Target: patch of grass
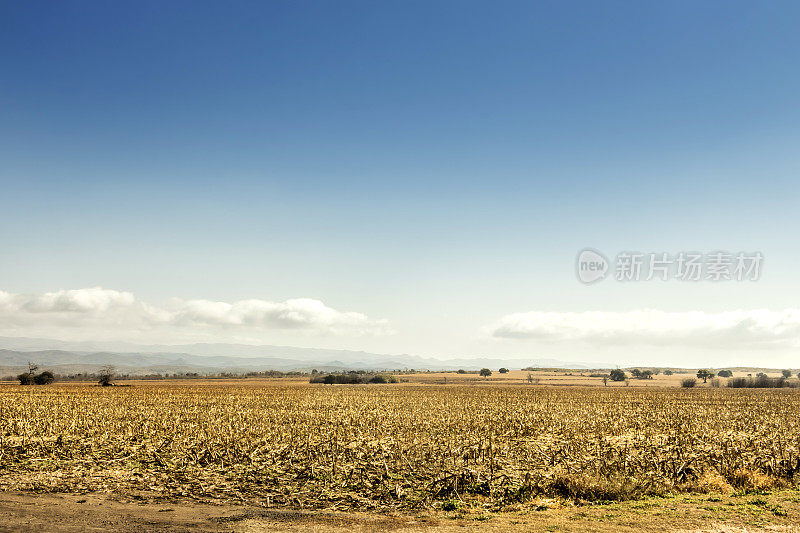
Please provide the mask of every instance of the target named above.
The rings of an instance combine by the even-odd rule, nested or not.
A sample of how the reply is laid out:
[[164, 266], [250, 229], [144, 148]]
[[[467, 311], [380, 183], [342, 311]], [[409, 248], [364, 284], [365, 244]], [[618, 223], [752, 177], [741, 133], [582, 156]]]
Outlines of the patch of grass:
[[781, 517], [786, 517], [788, 514], [781, 506], [776, 504], [770, 508], [774, 515]]
[[461, 505], [461, 503], [455, 500], [447, 500], [449, 501], [445, 501], [442, 505], [442, 510], [445, 511], [456, 511], [460, 509]]

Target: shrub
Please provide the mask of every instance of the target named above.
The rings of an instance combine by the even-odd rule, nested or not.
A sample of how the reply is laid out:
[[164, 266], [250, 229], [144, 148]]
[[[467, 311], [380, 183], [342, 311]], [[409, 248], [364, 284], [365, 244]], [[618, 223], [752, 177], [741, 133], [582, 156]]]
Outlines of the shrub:
[[780, 479], [771, 478], [760, 472], [747, 469], [739, 469], [727, 475], [728, 482], [734, 487], [740, 490], [747, 491], [754, 490], [759, 491], [768, 490], [774, 488], [779, 488], [782, 484]]
[[502, 368], [500, 368], [499, 371], [502, 374], [504, 374], [509, 372], [509, 369], [504, 367]]
[[633, 478], [616, 474], [608, 476], [594, 476], [577, 473], [575, 474], [556, 474], [550, 483], [549, 491], [563, 497], [579, 501], [623, 501], [641, 498], [647, 494], [659, 495], [661, 491], [652, 484], [640, 481]]
[[445, 501], [442, 505], [442, 510], [447, 511], [455, 511], [459, 509], [460, 507], [460, 502], [459, 502], [455, 500], [447, 500], [449, 501]]
[[360, 376], [355, 374], [329, 374], [323, 377], [323, 383], [328, 384], [356, 384], [363, 383], [364, 379]]
[[26, 372], [19, 375], [17, 377], [21, 385], [47, 385], [53, 383], [55, 380], [55, 375], [48, 371], [45, 371], [38, 374], [31, 372]]
[[391, 375], [387, 376], [382, 374], [372, 375], [352, 372], [348, 373], [320, 375], [321, 374], [313, 375], [308, 382], [315, 384], [359, 384], [372, 383], [377, 384], [398, 383], [397, 377]]
[[673, 371], [669, 369], [665, 370], [664, 369], [664, 374], [668, 376], [669, 376], [673, 375]]
[[734, 493], [734, 488], [729, 484], [727, 480], [714, 469], [707, 470], [695, 480], [685, 483], [681, 488], [694, 492], [698, 492], [704, 494], [721, 494], [728, 495]]
[[728, 370], [721, 370], [717, 373], [719, 377], [728, 378], [732, 377], [733, 374], [732, 371]]
[[37, 375], [33, 378], [36, 385], [47, 385], [52, 383], [55, 381], [55, 377], [52, 373], [48, 371], [44, 371]]
[[681, 387], [686, 388], [690, 388], [695, 387], [696, 383], [697, 383], [697, 379], [693, 378], [686, 378], [681, 381]]
[[734, 378], [728, 381], [728, 387], [735, 388], [771, 388], [798, 387], [797, 383], [788, 382], [785, 378], [781, 377], [771, 378], [763, 374], [755, 378], [749, 377], [742, 377]]

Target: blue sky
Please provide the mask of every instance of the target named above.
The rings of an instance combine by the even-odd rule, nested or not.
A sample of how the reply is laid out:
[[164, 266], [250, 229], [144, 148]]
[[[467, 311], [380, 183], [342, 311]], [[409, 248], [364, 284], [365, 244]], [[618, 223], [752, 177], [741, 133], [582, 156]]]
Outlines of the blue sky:
[[[105, 335], [141, 341], [230, 340], [440, 355], [509, 355], [614, 360], [629, 358], [630, 346], [605, 347], [572, 338], [547, 343], [491, 338], [491, 324], [512, 313], [600, 311], [618, 313], [655, 309], [669, 312], [795, 309], [798, 284], [795, 275], [800, 125], [800, 40], [797, 3], [627, 2], [235, 2], [1, 2], [0, 7], [0, 290], [16, 298], [0, 322], [0, 333], [84, 338]], [[71, 308], [21, 317], [19, 298], [97, 287], [134, 294], [137, 301], [163, 310], [189, 301], [282, 303], [299, 298], [319, 300], [331, 311], [364, 314], [366, 329], [286, 326], [266, 320], [244, 329], [195, 319], [117, 330], [70, 318]], [[578, 250], [589, 246], [605, 251], [760, 250], [767, 260], [762, 280], [748, 284], [604, 283], [589, 287], [576, 282], [573, 263]], [[728, 345], [718, 351], [695, 345], [672, 347], [637, 346], [637, 356], [668, 364], [697, 355], [725, 360]], [[780, 341], [780, 349], [755, 349], [740, 357], [785, 362], [797, 356], [796, 343]], [[286, 303], [312, 326], [319, 316]]]

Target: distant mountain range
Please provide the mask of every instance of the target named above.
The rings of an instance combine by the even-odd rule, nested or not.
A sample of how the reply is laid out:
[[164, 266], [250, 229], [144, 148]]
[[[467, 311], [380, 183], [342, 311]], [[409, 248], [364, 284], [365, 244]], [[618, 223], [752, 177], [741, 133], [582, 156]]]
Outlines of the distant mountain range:
[[320, 371], [417, 369], [426, 370], [476, 370], [484, 367], [493, 368], [505, 367], [517, 369], [529, 366], [551, 368], [590, 368], [585, 364], [568, 363], [553, 359], [464, 358], [441, 360], [404, 354], [389, 355], [355, 351], [261, 345], [227, 344], [143, 345], [123, 343], [79, 342], [11, 337], [0, 337], [0, 375], [9, 375], [26, 369], [29, 360], [60, 374], [95, 371], [105, 365], [112, 365], [120, 372], [134, 375], [194, 372], [203, 374], [273, 370], [289, 371], [294, 370], [309, 371], [315, 368]]

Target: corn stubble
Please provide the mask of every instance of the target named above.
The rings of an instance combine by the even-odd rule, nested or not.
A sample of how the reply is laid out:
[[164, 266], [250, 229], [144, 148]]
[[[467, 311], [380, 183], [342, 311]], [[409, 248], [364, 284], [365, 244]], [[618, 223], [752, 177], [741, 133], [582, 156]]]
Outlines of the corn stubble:
[[223, 500], [308, 508], [382, 510], [427, 507], [455, 501], [497, 508], [511, 504], [523, 505], [537, 497], [558, 497], [583, 501], [620, 500], [679, 491], [732, 492], [794, 485], [800, 468], [799, 394], [785, 390], [648, 390], [589, 388], [264, 385], [259, 387], [164, 385], [123, 388], [56, 386], [45, 389], [0, 387], [0, 489], [77, 492], [105, 491], [151, 499]]

